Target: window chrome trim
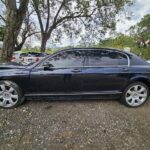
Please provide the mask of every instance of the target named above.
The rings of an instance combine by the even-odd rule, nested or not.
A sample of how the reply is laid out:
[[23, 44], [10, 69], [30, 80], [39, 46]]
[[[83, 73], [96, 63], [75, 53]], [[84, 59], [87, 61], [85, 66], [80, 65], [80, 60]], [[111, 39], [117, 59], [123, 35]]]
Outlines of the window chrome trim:
[[[100, 68], [98, 69], [103, 68], [119, 68], [128, 67], [128, 65], [119, 65], [121, 66], [117, 65], [119, 66], [74, 66], [66, 67], [58, 68], [60, 67], [56, 68], [58, 67], [51, 68], [52, 70], [51, 71], [59, 69], [73, 69], [78, 68], [82, 69], [89, 68]], [[40, 66], [35, 68], [39, 69], [44, 69], [44, 67], [42, 66]]]
[[[121, 51], [117, 51], [113, 50], [110, 49], [110, 50], [106, 48], [106, 50], [104, 48], [104, 51], [108, 51], [119, 53], [126, 56], [128, 63], [127, 61], [127, 65], [118, 65], [114, 66], [116, 65], [102, 66], [71, 66], [69, 67], [55, 68], [52, 69], [60, 69], [75, 68], [101, 68], [106, 67], [104, 68], [108, 67], [106, 68], [113, 67], [130, 67], [130, 60], [129, 56], [125, 53]], [[35, 68], [43, 68], [43, 66], [41, 66], [41, 64], [51, 58], [52, 58], [58, 54], [59, 54], [70, 51], [71, 51], [75, 51], [71, 49], [66, 51], [62, 51], [56, 52], [56, 53], [51, 55], [51, 56], [47, 58], [37, 65], [36, 64]], [[85, 50], [84, 49], [83, 51], [90, 51], [94, 50], [96, 49], [90, 49], [92, 50], [88, 49], [86, 50], [86, 49], [85, 47]], [[79, 50], [75, 50], [76, 51], [82, 51], [81, 49], [77, 49]], [[98, 52], [98, 49], [97, 50]]]

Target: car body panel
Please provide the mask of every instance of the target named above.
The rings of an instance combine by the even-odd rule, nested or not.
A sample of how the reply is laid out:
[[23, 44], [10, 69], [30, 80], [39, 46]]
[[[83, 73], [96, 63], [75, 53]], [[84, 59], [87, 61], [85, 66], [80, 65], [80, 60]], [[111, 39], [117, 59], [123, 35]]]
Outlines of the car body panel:
[[[43, 93], [64, 92], [71, 92], [76, 91], [74, 92], [81, 91], [82, 91], [82, 74], [78, 73], [74, 73], [72, 68], [63, 69], [45, 70], [42, 68], [36, 68], [31, 71], [30, 78], [31, 86], [32, 84], [33, 88], [31, 88], [31, 92], [35, 92], [39, 93], [39, 92]], [[41, 81], [43, 82], [39, 82], [39, 78]], [[81, 68], [80, 68], [81, 70], [83, 69]]]

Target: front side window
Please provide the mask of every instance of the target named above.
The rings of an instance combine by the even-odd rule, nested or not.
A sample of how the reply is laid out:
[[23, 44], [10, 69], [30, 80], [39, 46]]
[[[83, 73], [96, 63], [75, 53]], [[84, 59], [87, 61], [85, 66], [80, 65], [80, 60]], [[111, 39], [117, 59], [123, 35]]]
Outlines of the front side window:
[[57, 54], [51, 58], [50, 57], [47, 61], [55, 68], [61, 68], [76, 67], [83, 67], [84, 58], [81, 51], [72, 51], [74, 50], [70, 51], [61, 52]]
[[95, 67], [100, 66], [113, 66], [124, 65], [128, 65], [128, 61], [127, 56], [121, 53], [107, 50], [91, 50], [87, 51], [87, 60], [85, 66], [93, 66]]

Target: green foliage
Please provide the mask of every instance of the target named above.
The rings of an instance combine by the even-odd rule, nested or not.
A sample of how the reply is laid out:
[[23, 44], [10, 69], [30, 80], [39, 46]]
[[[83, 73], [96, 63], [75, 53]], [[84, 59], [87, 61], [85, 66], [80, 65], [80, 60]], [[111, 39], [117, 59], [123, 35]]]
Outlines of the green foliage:
[[134, 27], [133, 25], [130, 29], [130, 33], [132, 37], [133, 35], [136, 40], [144, 42], [145, 41], [149, 39], [150, 39], [150, 14], [148, 14], [144, 16], [139, 23], [137, 23]]
[[[35, 52], [42, 52], [38, 49], [34, 49], [34, 48], [30, 50], [26, 49], [22, 49], [21, 51], [22, 53]], [[50, 49], [50, 48], [45, 51], [45, 52], [49, 54], [52, 54], [54, 50], [55, 49]]]
[[38, 19], [42, 35], [41, 37], [42, 39], [41, 50], [44, 51], [46, 47], [47, 40], [50, 39], [53, 41], [61, 41], [64, 35], [68, 37], [73, 38], [71, 37], [77, 38], [80, 36], [84, 41], [91, 42], [99, 41], [104, 34], [109, 30], [115, 30], [116, 20], [116, 16], [119, 12], [123, 10], [124, 6], [129, 5], [130, 5], [133, 0], [79, 0], [32, 0], [34, 9], [35, 9]]
[[103, 41], [99, 44], [98, 43], [97, 47], [105, 47], [110, 48], [125, 49], [123, 48], [127, 47], [131, 48], [131, 52], [135, 53], [135, 54], [139, 55], [143, 58], [146, 59], [150, 59], [150, 49], [146, 47], [141, 47], [140, 49], [134, 39], [134, 37], [129, 36], [121, 34], [119, 35], [115, 38], [110, 38]]

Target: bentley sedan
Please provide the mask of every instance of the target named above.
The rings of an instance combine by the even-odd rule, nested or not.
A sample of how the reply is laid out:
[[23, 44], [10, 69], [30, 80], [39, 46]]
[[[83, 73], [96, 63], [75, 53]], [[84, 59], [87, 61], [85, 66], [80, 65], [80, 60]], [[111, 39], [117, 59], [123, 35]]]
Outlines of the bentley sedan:
[[76, 49], [69, 49], [60, 51], [48, 56], [40, 62], [29, 66], [22, 66], [14, 64], [0, 64], [0, 107], [5, 108], [10, 108], [15, 107], [19, 105], [23, 102], [25, 98], [29, 97], [44, 96], [57, 96], [61, 97], [68, 96], [78, 96], [82, 98], [82, 96], [87, 96], [89, 97], [93, 95], [98, 96], [102, 98], [115, 98], [120, 99], [121, 102], [130, 107], [136, 107], [140, 106], [146, 102], [149, 97], [150, 79], [150, 65], [146, 62], [137, 56], [131, 53], [113, 49], [101, 48], [80, 48]]

